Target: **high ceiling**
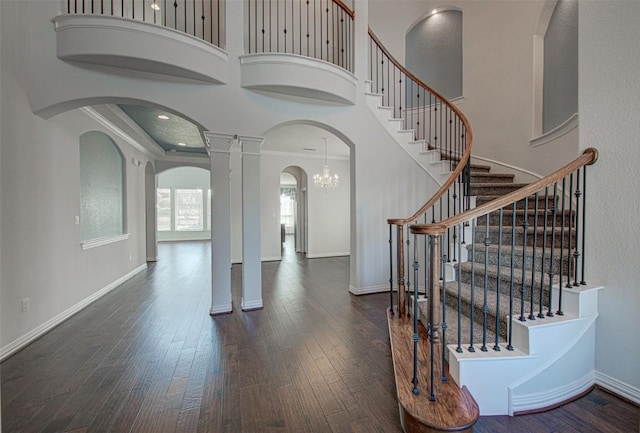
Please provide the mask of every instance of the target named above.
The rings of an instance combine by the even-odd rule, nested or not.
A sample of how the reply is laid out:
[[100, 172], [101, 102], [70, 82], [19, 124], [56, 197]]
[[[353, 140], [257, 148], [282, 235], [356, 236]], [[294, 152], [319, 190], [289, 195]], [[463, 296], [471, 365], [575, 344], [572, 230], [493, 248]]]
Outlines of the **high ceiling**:
[[[207, 154], [202, 132], [198, 126], [188, 120], [168, 111], [148, 106], [118, 104], [119, 108], [126, 114], [149, 136], [163, 149], [167, 152], [181, 152]], [[281, 127], [277, 127], [265, 133], [265, 140], [262, 146], [262, 151], [268, 151], [292, 153], [300, 153], [311, 155], [324, 156], [324, 138], [327, 138], [327, 154], [331, 157], [348, 157], [350, 153], [348, 146], [333, 134], [314, 126], [304, 125], [288, 125]]]

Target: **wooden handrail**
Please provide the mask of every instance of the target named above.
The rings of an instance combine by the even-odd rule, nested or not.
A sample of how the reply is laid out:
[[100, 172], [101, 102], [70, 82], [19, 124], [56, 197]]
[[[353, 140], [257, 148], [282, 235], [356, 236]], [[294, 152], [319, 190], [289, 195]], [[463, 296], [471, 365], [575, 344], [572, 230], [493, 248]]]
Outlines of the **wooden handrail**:
[[459, 160], [457, 165], [449, 177], [429, 200], [409, 218], [391, 218], [386, 221], [390, 224], [397, 225], [405, 225], [415, 221], [440, 199], [447, 191], [456, 180], [470, 159], [473, 136], [471, 125], [465, 115], [453, 104], [446, 98], [425, 83], [410, 72], [384, 47], [370, 27], [369, 30], [369, 35], [380, 49], [399, 70], [412, 80], [439, 99], [458, 116], [465, 128], [465, 149]]
[[336, 4], [346, 13], [353, 19], [354, 19], [355, 15], [354, 11], [353, 11], [345, 4], [340, 0], [332, 0], [334, 4], [335, 3]]
[[417, 234], [436, 236], [444, 234], [448, 228], [462, 223], [497, 210], [527, 197], [542, 189], [551, 185], [586, 165], [592, 165], [598, 160], [598, 151], [594, 148], [587, 148], [580, 156], [555, 172], [537, 181], [517, 190], [484, 204], [451, 217], [436, 224], [415, 224], [410, 226], [411, 232]]

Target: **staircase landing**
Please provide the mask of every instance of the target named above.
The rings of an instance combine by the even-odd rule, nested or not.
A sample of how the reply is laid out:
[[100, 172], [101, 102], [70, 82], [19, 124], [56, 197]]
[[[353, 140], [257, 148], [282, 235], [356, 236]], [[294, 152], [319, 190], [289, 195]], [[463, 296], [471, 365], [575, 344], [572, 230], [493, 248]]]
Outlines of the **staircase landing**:
[[[447, 382], [442, 383], [438, 374], [436, 378], [436, 401], [430, 401], [429, 385], [430, 379], [428, 371], [426, 367], [430, 358], [430, 346], [426, 337], [426, 331], [423, 325], [419, 324], [420, 339], [418, 345], [418, 358], [419, 362], [418, 379], [419, 395], [413, 395], [413, 323], [412, 318], [393, 315], [387, 310], [390, 337], [401, 422], [405, 433], [424, 433], [454, 431], [461, 432], [472, 432], [479, 415], [479, 407], [465, 386], [460, 389], [446, 370]], [[434, 356], [441, 357], [441, 344], [434, 351]]]

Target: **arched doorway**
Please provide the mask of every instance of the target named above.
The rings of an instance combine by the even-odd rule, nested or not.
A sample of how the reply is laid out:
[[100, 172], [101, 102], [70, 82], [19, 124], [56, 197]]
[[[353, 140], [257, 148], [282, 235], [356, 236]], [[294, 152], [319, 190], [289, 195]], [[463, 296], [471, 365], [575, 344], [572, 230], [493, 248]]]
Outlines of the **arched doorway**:
[[283, 234], [283, 242], [285, 236], [293, 235], [293, 244], [296, 253], [307, 253], [307, 239], [308, 235], [307, 231], [308, 223], [307, 208], [308, 204], [307, 199], [307, 174], [300, 166], [288, 166], [282, 172], [280, 178], [280, 197], [281, 205], [280, 209], [281, 227], [281, 231]]

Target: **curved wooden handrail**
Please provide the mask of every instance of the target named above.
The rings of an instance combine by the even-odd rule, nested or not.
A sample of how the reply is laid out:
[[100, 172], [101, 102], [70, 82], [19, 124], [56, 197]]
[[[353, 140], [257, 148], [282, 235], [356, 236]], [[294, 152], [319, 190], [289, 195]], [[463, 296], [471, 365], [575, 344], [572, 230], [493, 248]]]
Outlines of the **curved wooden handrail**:
[[598, 160], [598, 151], [594, 148], [587, 148], [580, 156], [555, 172], [535, 182], [492, 201], [453, 216], [436, 224], [415, 224], [410, 226], [411, 232], [417, 234], [436, 236], [444, 234], [448, 228], [497, 210], [527, 197], [542, 189], [551, 185], [586, 165], [592, 165]]
[[334, 4], [335, 3], [336, 4], [346, 13], [353, 19], [355, 17], [355, 13], [345, 4], [340, 0], [332, 0]]
[[425, 83], [410, 72], [384, 47], [370, 27], [369, 29], [369, 35], [380, 49], [399, 70], [412, 80], [439, 99], [459, 117], [465, 128], [465, 149], [459, 160], [457, 165], [449, 177], [429, 200], [409, 218], [391, 218], [386, 221], [390, 224], [397, 225], [405, 225], [415, 221], [440, 199], [447, 191], [456, 180], [466, 165], [470, 157], [473, 138], [473, 134], [470, 122], [460, 110], [446, 98]]

